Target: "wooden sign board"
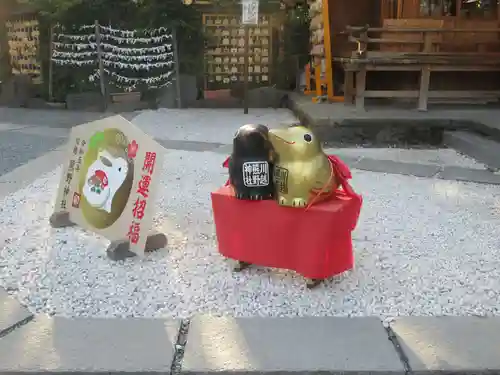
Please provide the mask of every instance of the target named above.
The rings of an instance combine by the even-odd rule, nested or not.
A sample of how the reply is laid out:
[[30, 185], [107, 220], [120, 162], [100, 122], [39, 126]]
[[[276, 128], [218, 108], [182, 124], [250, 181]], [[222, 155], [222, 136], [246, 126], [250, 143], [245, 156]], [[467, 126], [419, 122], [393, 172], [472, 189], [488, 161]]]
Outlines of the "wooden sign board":
[[[99, 234], [112, 241], [111, 246], [126, 246], [130, 256], [135, 255], [143, 256], [148, 247], [146, 243], [151, 236], [152, 218], [155, 206], [154, 199], [163, 160], [163, 148], [150, 137], [121, 116], [113, 116], [75, 127], [71, 131], [67, 153], [57, 194], [55, 212], [51, 219], [52, 226], [58, 227], [76, 225]], [[56, 222], [66, 216], [67, 223]]]
[[243, 0], [242, 3], [242, 24], [247, 25], [258, 25], [259, 7], [259, 1], [257, 0]]

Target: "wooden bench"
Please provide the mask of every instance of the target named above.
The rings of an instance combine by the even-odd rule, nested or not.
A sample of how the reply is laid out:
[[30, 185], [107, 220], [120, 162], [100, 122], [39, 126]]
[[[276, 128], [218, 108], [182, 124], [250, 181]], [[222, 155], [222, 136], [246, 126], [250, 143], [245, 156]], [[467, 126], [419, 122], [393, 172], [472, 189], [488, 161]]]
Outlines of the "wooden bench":
[[[346, 31], [350, 32], [349, 40], [357, 44], [357, 49], [352, 54], [350, 58], [339, 58], [333, 59], [342, 63], [346, 72], [345, 77], [345, 103], [351, 103], [355, 100], [357, 109], [364, 110], [365, 98], [413, 98], [418, 99], [418, 110], [427, 111], [429, 99], [474, 99], [497, 100], [500, 96], [500, 81], [497, 90], [429, 90], [430, 84], [431, 72], [500, 72], [500, 52], [439, 52], [440, 33], [484, 32], [491, 33], [500, 33], [500, 29], [491, 30], [487, 29], [472, 30], [468, 29], [427, 29], [348, 27]], [[415, 71], [420, 73], [418, 89], [412, 90], [366, 90], [366, 77], [368, 71], [401, 71], [408, 72]], [[399, 51], [369, 50], [370, 45], [376, 44], [381, 45], [385, 43], [406, 45], [421, 46], [417, 52], [409, 51]], [[370, 32], [378, 32], [385, 36], [391, 34], [418, 33], [422, 36], [418, 39], [374, 38], [367, 37]], [[355, 36], [356, 31], [360, 36]]]

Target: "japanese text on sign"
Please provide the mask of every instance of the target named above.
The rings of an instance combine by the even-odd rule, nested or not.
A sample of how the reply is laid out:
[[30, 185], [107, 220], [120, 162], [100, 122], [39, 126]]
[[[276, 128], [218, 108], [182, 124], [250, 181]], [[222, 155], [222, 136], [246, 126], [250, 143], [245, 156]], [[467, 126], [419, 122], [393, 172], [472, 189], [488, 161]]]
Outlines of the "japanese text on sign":
[[156, 161], [156, 152], [146, 152], [142, 168], [142, 174], [140, 180], [138, 181], [136, 193], [138, 194], [133, 206], [133, 215], [134, 219], [129, 227], [128, 236], [130, 243], [135, 244], [139, 243], [141, 227], [140, 223], [145, 215], [147, 204], [147, 199], [149, 196], [149, 187], [151, 183]]
[[86, 144], [86, 141], [76, 137], [74, 148], [73, 146], [73, 157], [69, 161], [68, 168], [64, 177], [64, 183], [63, 196], [60, 203], [60, 207], [63, 211], [67, 209], [67, 198], [70, 192], [71, 188], [71, 183], [74, 177], [74, 173], [80, 171], [80, 167], [82, 162], [82, 156], [84, 152], [83, 148]]
[[247, 25], [257, 25], [258, 23], [259, 1], [257, 0], [243, 0], [242, 3], [242, 24]]
[[246, 187], [261, 187], [268, 186], [270, 181], [269, 170], [269, 166], [268, 162], [264, 161], [257, 161], [255, 162], [245, 162], [242, 167], [243, 171], [243, 182]]

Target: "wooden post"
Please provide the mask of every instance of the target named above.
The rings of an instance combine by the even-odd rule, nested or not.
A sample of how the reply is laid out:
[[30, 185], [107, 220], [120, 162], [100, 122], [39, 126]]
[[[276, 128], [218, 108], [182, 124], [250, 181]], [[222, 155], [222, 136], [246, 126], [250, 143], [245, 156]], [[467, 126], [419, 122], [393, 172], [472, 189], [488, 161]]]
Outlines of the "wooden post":
[[53, 48], [53, 41], [54, 27], [51, 23], [50, 27], [49, 36], [50, 40], [49, 45], [49, 74], [48, 81], [49, 79], [48, 86], [48, 96], [49, 102], [53, 102]]
[[105, 72], [102, 57], [101, 41], [100, 26], [98, 20], [95, 20], [95, 32], [96, 40], [97, 56], [99, 69], [100, 81], [100, 89], [103, 100], [103, 106], [105, 111], [107, 108], [107, 97], [106, 93], [105, 76], [104, 78]]
[[177, 106], [179, 109], [182, 108], [181, 95], [180, 74], [179, 57], [178, 48], [177, 31], [177, 27], [173, 25], [172, 32], [172, 40], [174, 59], [174, 65], [176, 81], [175, 84], [176, 86]]
[[309, 95], [312, 93], [311, 84], [311, 78], [312, 80], [311, 73], [311, 64], [309, 61], [305, 66], [305, 71], [304, 71], [306, 86], [304, 93], [305, 95]]
[[315, 62], [314, 74], [315, 78], [315, 88], [316, 96], [315, 98], [317, 102], [320, 102], [323, 95], [322, 87], [321, 74], [321, 63], [316, 61]]
[[[421, 71], [419, 91], [418, 108], [419, 111], [427, 111], [428, 101], [428, 97], [430, 81], [430, 65], [427, 64], [423, 66]], [[427, 32], [423, 32], [424, 43], [423, 52], [426, 53], [432, 52], [433, 46], [432, 38], [434, 33]]]
[[366, 75], [367, 71], [365, 66], [363, 66], [356, 74], [356, 97], [355, 102], [356, 106], [356, 110], [363, 111], [365, 110], [365, 99], [364, 95], [366, 88]]
[[355, 95], [354, 94], [354, 77], [355, 73], [353, 71], [349, 70], [345, 70], [344, 91], [344, 102], [347, 104], [353, 104], [354, 102]]
[[244, 86], [244, 99], [243, 97], [244, 105], [244, 114], [248, 114], [249, 110], [248, 106], [249, 106], [248, 90], [248, 86], [249, 62], [249, 25], [245, 24], [244, 27], [245, 34], [244, 37], [245, 44], [244, 47], [244, 82], [243, 80]]
[[333, 64], [332, 52], [331, 37], [330, 21], [329, 6], [329, 0], [322, 0], [323, 8], [322, 6], [323, 24], [324, 40], [323, 42], [325, 54], [325, 75], [327, 90], [327, 95], [328, 99], [333, 100], [335, 95], [334, 90], [334, 77], [332, 64]]

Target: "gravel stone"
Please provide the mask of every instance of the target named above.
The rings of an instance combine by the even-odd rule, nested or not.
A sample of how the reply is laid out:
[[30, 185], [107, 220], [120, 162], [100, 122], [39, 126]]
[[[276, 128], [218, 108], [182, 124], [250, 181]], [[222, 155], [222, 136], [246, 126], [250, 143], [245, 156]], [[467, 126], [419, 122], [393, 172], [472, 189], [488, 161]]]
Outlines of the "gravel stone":
[[44, 175], [29, 186], [0, 200], [3, 209], [0, 221], [0, 286], [9, 288], [12, 294], [33, 312], [70, 317], [188, 317], [198, 313], [241, 316], [378, 316], [387, 321], [401, 315], [500, 315], [500, 250], [499, 246], [500, 187], [470, 183], [353, 171], [353, 185], [365, 198], [359, 225], [354, 234], [356, 269], [326, 282], [314, 290], [307, 290], [303, 278], [289, 271], [254, 268], [234, 274], [228, 261], [218, 254], [209, 194], [225, 182], [228, 173], [221, 167], [225, 155], [209, 152], [167, 151], [158, 192], [154, 227], [168, 236], [167, 248], [150, 254], [143, 259], [133, 258], [118, 262], [109, 261], [104, 253], [110, 241], [77, 227], [54, 229], [49, 226], [60, 169]]

